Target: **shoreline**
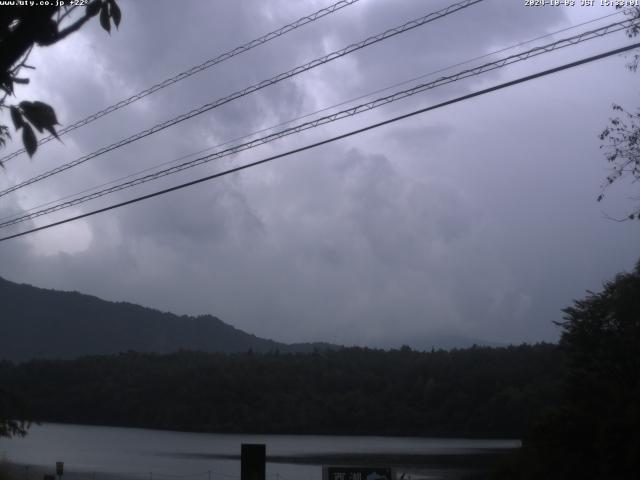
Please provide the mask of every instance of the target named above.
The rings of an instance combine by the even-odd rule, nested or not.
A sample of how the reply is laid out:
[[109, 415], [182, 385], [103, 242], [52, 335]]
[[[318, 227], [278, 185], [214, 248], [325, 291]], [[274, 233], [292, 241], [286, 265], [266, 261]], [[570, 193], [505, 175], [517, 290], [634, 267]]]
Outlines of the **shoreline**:
[[[292, 480], [301, 472], [305, 480], [321, 480], [322, 465], [349, 466], [391, 467], [395, 470], [398, 480], [454, 479], [485, 478], [494, 467], [498, 466], [520, 447], [520, 441], [501, 441], [469, 442], [464, 439], [438, 439], [431, 437], [421, 437], [429, 441], [417, 443], [402, 437], [396, 441], [389, 437], [368, 438], [363, 444], [365, 448], [357, 445], [363, 438], [351, 437], [353, 441], [345, 441], [337, 436], [334, 440], [308, 438], [292, 435], [249, 436], [234, 434], [194, 434], [166, 431], [162, 436], [156, 436], [154, 431], [126, 428], [47, 423], [36, 426], [21, 446], [14, 450], [7, 448], [1, 470], [10, 474], [0, 475], [0, 480], [43, 480], [44, 474], [54, 474], [56, 460], [65, 460], [65, 474], [60, 480], [181, 480], [184, 476], [191, 480], [219, 480], [240, 479], [240, 443], [264, 443], [268, 446], [266, 460], [269, 475], [265, 480], [281, 479]], [[53, 449], [56, 453], [47, 450], [53, 438], [65, 440], [65, 448]], [[127, 455], [134, 453], [134, 461], [129, 461]], [[298, 443], [304, 444], [305, 448], [297, 447]]]
[[[429, 454], [420, 455], [414, 454], [382, 453], [378, 454], [349, 454], [267, 455], [266, 464], [302, 465], [320, 467], [324, 465], [339, 465], [350, 466], [365, 465], [374, 467], [383, 466], [393, 468], [397, 474], [397, 479], [412, 480], [462, 480], [468, 478], [482, 478], [511, 453], [513, 450], [492, 450], [481, 453]], [[104, 471], [78, 471], [68, 470], [61, 480], [151, 480], [157, 477], [177, 478], [182, 476], [155, 472], [123, 473]], [[28, 465], [4, 459], [2, 463], [3, 470], [9, 475], [4, 480], [42, 480], [45, 474], [55, 474], [55, 466]], [[240, 461], [240, 455], [210, 454], [159, 454], [163, 456], [204, 459]]]
[[42, 480], [43, 476], [47, 474], [55, 474], [55, 467], [48, 468], [43, 466], [25, 464], [13, 462], [9, 459], [3, 459], [0, 468], [9, 475], [8, 480]]
[[[267, 455], [265, 463], [301, 465], [360, 465], [389, 466], [393, 468], [424, 467], [423, 468], [456, 466], [460, 467], [484, 467], [510, 454], [514, 449], [485, 449], [484, 451], [475, 453], [461, 452], [452, 453], [416, 454], [388, 453], [336, 453], [297, 455]], [[157, 456], [176, 458], [223, 460], [233, 460], [240, 461], [240, 455], [232, 454], [171, 453], [161, 453]]]
[[428, 434], [392, 433], [369, 432], [369, 433], [322, 432], [304, 431], [286, 431], [270, 432], [249, 430], [245, 431], [232, 429], [228, 430], [181, 429], [176, 427], [141, 425], [126, 423], [103, 423], [81, 422], [68, 422], [56, 420], [47, 420], [40, 419], [32, 421], [32, 426], [54, 425], [65, 426], [92, 427], [140, 430], [155, 432], [165, 432], [210, 435], [290, 436], [337, 437], [390, 438], [424, 439], [467, 440], [472, 441], [481, 440], [503, 442], [516, 442], [521, 443], [521, 438], [516, 437], [484, 435], [480, 434], [475, 435], [437, 432]]

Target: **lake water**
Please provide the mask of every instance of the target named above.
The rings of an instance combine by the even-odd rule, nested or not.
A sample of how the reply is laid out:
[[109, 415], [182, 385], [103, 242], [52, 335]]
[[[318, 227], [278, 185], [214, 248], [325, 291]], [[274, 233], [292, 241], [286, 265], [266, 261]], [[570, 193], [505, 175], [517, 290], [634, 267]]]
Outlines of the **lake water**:
[[56, 424], [33, 425], [25, 438], [0, 439], [0, 456], [9, 461], [29, 466], [18, 476], [28, 480], [42, 480], [42, 469], [53, 470], [56, 461], [65, 461], [65, 474], [62, 480], [114, 480], [121, 478], [148, 480], [232, 480], [240, 477], [239, 455], [241, 443], [265, 443], [267, 451], [267, 480], [321, 480], [323, 463], [337, 464], [351, 462], [363, 463], [385, 459], [396, 464], [398, 473], [405, 472], [423, 478], [440, 478], [454, 467], [443, 465], [442, 459], [478, 455], [520, 447], [518, 440], [479, 440], [399, 437], [282, 435], [211, 434], [125, 428]]

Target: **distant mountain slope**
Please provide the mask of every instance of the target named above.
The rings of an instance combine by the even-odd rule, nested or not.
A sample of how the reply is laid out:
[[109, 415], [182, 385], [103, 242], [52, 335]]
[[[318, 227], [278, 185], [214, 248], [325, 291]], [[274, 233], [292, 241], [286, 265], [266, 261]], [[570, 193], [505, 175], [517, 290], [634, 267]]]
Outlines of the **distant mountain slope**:
[[165, 353], [186, 350], [227, 353], [248, 351], [263, 352], [279, 350], [283, 352], [300, 352], [311, 351], [314, 347], [327, 348], [330, 344], [301, 344], [289, 345], [258, 337], [235, 328], [210, 315], [194, 317], [177, 315], [123, 302], [109, 302], [90, 295], [37, 288], [29, 285], [14, 283], [0, 278], [0, 359], [19, 361], [35, 358], [72, 358], [84, 355], [109, 354], [130, 351]]

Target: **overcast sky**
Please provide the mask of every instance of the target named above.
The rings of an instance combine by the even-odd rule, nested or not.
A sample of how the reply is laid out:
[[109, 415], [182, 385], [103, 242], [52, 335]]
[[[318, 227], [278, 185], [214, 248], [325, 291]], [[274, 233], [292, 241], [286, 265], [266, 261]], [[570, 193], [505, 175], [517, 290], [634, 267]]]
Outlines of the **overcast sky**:
[[[640, 105], [638, 75], [625, 70], [626, 58], [618, 56], [411, 118], [370, 132], [152, 200], [0, 244], [0, 276], [46, 288], [74, 290], [112, 300], [127, 301], [180, 314], [210, 314], [254, 334], [285, 342], [318, 341], [380, 346], [424, 346], [437, 335], [457, 335], [497, 342], [556, 341], [562, 309], [619, 272], [631, 269], [640, 255], [640, 224], [608, 221], [603, 215], [623, 216], [638, 205], [630, 197], [640, 192], [628, 182], [610, 190], [604, 202], [595, 202], [608, 168], [597, 136], [607, 124], [613, 101], [634, 109]], [[347, 100], [464, 61], [613, 12], [601, 7], [524, 7], [524, 0], [489, 0], [229, 104], [0, 199], [0, 215], [5, 216]], [[121, 1], [123, 24], [110, 36], [94, 21], [69, 39], [31, 54], [31, 84], [16, 91], [19, 99], [45, 100], [55, 107], [63, 126], [326, 5], [331, 1]], [[23, 156], [9, 162], [0, 176], [0, 187], [5, 188], [172, 117], [366, 37], [448, 5], [450, 1], [365, 0], [181, 82], [42, 147], [31, 161]], [[284, 139], [212, 164], [38, 219], [30, 225], [40, 225], [283, 151], [526, 74], [629, 43], [623, 32], [431, 91], [357, 117]], [[554, 36], [561, 38], [617, 20], [620, 15]], [[508, 50], [503, 56], [549, 42], [549, 38]], [[486, 58], [438, 75], [487, 62]]]

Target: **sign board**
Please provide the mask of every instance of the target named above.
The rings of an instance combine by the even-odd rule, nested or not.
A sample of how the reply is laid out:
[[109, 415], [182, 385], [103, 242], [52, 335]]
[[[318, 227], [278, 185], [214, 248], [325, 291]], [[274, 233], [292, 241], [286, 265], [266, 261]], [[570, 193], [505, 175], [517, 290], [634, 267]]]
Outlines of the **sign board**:
[[59, 476], [63, 475], [64, 466], [64, 462], [56, 462], [56, 474]]
[[349, 466], [323, 466], [323, 480], [394, 480], [392, 469], [388, 467], [371, 467]]
[[241, 480], [265, 480], [266, 466], [266, 444], [241, 444]]

